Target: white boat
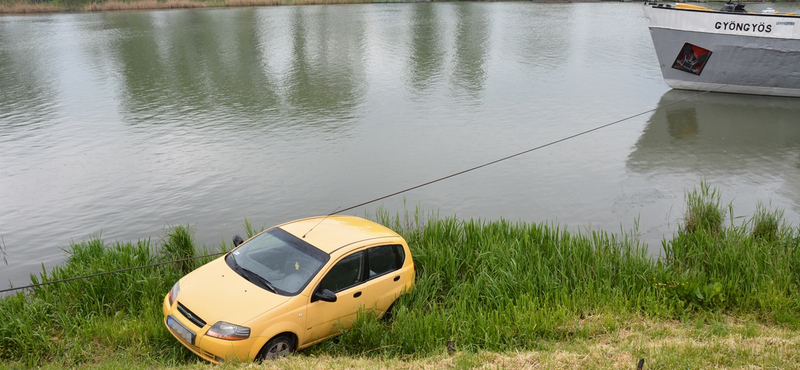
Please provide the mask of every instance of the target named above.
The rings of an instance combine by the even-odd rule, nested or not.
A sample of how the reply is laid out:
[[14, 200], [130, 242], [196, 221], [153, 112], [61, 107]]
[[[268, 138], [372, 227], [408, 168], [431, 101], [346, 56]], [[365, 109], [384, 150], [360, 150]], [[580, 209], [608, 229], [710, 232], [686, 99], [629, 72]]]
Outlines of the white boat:
[[719, 10], [681, 3], [671, 4], [645, 2], [644, 15], [649, 21], [649, 28], [664, 80], [671, 88], [749, 94], [800, 97], [800, 17], [793, 13], [783, 14], [770, 8], [766, 12], [756, 13], [746, 12], [744, 4], [728, 2]]

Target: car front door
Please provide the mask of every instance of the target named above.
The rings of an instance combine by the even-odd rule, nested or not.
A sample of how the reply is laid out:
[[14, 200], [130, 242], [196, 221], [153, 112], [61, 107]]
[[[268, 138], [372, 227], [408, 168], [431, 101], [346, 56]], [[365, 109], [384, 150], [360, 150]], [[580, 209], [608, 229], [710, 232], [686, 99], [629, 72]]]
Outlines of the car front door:
[[365, 251], [358, 251], [341, 259], [327, 272], [314, 291], [315, 292], [327, 289], [335, 293], [337, 298], [335, 302], [328, 302], [311, 297], [306, 316], [306, 332], [303, 339], [303, 344], [311, 344], [329, 337], [338, 333], [340, 327], [344, 329], [349, 328], [363, 302], [364, 297], [361, 291], [365, 267]]

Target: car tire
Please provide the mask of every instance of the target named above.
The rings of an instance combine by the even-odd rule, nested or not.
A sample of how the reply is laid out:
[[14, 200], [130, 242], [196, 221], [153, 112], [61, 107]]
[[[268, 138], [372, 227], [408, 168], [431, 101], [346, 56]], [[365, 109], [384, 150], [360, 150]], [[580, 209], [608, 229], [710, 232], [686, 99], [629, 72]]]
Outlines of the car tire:
[[382, 321], [387, 322], [388, 322], [392, 321], [393, 317], [393, 310], [395, 305], [394, 301], [385, 312], [381, 318]]
[[262, 348], [256, 359], [260, 361], [284, 357], [295, 351], [295, 345], [293, 340], [287, 335], [278, 335], [267, 342]]

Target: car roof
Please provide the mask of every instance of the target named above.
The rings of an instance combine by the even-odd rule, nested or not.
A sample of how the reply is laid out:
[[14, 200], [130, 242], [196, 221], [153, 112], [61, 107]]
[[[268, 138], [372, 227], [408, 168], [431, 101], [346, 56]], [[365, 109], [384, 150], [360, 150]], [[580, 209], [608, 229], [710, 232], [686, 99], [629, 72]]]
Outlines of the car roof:
[[372, 221], [353, 216], [318, 216], [289, 222], [278, 226], [280, 228], [309, 243], [325, 252], [330, 254], [344, 246], [372, 239], [385, 238], [396, 238], [400, 236], [390, 229]]

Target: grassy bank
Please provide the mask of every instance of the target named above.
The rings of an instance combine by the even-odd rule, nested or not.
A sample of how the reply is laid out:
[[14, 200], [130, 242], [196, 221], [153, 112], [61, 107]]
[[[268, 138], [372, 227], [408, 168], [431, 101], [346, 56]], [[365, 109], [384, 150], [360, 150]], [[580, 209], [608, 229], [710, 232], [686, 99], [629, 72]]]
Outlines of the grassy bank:
[[[718, 192], [704, 184], [686, 195], [687, 209], [684, 222], [672, 238], [663, 240], [664, 258], [654, 262], [632, 233], [570, 232], [557, 225], [499, 221], [461, 220], [417, 213], [398, 217], [382, 213], [373, 217], [404, 235], [412, 249], [417, 269], [416, 290], [398, 301], [392, 322], [381, 322], [365, 312], [357, 321], [354, 329], [287, 360], [266, 365], [271, 368], [341, 367], [396, 368], [486, 367], [575, 368], [634, 368], [639, 357], [647, 359], [647, 368], [797, 367], [800, 359], [800, 238], [797, 228], [783, 224], [781, 212], [762, 207], [747, 222], [731, 223], [731, 208], [721, 205]], [[0, 358], [9, 366], [205, 367], [174, 340], [161, 323], [160, 303], [168, 289], [182, 274], [204, 262], [200, 260], [44, 286], [0, 300]], [[176, 259], [195, 253], [189, 227], [175, 227], [159, 242], [105, 244], [98, 238], [71, 245], [65, 263], [33, 280], [45, 281]]]
[[[539, 349], [501, 352], [474, 352], [458, 351], [450, 356], [443, 347], [440, 352], [422, 357], [374, 356], [368, 354], [357, 356], [342, 356], [302, 353], [285, 359], [259, 364], [227, 363], [220, 366], [196, 362], [167, 366], [126, 354], [116, 354], [103, 358], [100, 362], [82, 364], [81, 368], [147, 369], [157, 367], [177, 369], [198, 369], [209, 370], [250, 368], [283, 370], [336, 369], [568, 369], [635, 369], [640, 359], [646, 360], [642, 369], [799, 369], [800, 333], [771, 325], [764, 325], [751, 320], [736, 320], [722, 317], [715, 319], [702, 319], [684, 323], [649, 319], [632, 319], [625, 322], [625, 327], [616, 331], [598, 331], [589, 338], [575, 338], [564, 341], [542, 341]], [[43, 369], [61, 369], [60, 363], [44, 364]], [[597, 320], [587, 320], [583, 323], [589, 327], [600, 326]]]

